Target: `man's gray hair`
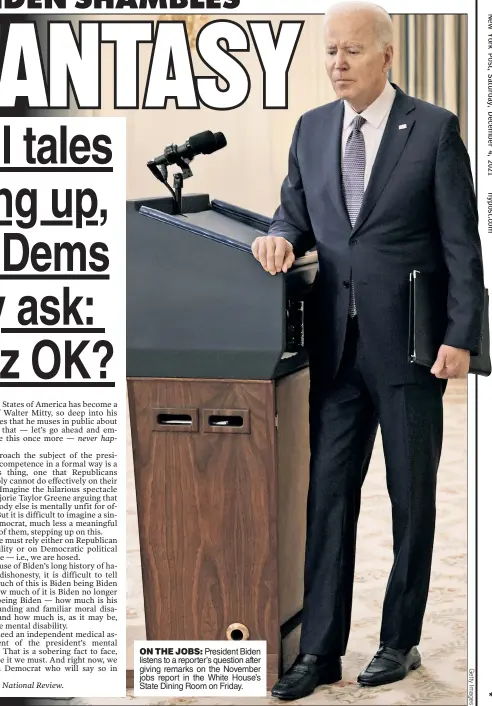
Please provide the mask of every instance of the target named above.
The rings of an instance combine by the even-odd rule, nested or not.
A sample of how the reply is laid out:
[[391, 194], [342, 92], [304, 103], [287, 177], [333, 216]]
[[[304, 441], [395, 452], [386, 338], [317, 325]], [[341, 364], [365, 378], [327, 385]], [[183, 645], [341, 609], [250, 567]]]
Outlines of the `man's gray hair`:
[[390, 16], [385, 9], [378, 5], [371, 2], [360, 2], [349, 0], [344, 2], [338, 2], [331, 5], [326, 12], [324, 21], [325, 25], [333, 15], [340, 14], [346, 14], [361, 11], [369, 11], [373, 14], [374, 20], [374, 29], [376, 40], [383, 50], [393, 44], [393, 24]]

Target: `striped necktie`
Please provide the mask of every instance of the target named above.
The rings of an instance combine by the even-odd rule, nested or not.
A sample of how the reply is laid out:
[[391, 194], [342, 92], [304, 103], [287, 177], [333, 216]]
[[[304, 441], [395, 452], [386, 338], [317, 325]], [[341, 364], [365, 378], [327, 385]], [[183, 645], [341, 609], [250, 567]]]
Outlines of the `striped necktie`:
[[[361, 206], [364, 194], [365, 154], [365, 146], [364, 137], [361, 131], [362, 125], [367, 121], [358, 114], [352, 121], [353, 128], [348, 138], [345, 148], [342, 172], [342, 182], [346, 206], [352, 227], [354, 226]], [[350, 279], [349, 316], [353, 318], [356, 314], [355, 296], [353, 280], [351, 272]]]

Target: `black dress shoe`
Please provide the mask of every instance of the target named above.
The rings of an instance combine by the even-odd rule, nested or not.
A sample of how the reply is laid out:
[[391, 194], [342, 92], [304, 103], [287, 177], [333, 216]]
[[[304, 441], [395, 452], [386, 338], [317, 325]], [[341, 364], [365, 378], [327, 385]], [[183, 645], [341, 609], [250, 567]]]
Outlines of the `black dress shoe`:
[[421, 666], [421, 657], [416, 647], [413, 647], [409, 650], [398, 650], [388, 647], [380, 646], [374, 657], [369, 664], [358, 676], [358, 682], [363, 686], [376, 686], [391, 683], [402, 679], [407, 676], [408, 672], [416, 669]]
[[318, 685], [334, 683], [342, 679], [342, 666], [340, 657], [329, 657], [306, 654], [299, 654], [293, 664], [275, 684], [271, 692], [272, 696], [285, 700], [293, 700], [302, 698], [312, 693]]

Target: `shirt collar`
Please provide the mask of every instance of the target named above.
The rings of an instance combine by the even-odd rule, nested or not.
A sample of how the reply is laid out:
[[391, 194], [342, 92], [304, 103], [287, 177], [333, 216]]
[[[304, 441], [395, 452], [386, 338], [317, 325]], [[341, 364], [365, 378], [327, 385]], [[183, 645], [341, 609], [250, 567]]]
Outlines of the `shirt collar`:
[[[383, 120], [389, 112], [392, 106], [396, 92], [388, 80], [381, 94], [359, 115], [365, 118], [368, 123], [377, 130], [379, 128]], [[353, 109], [348, 102], [344, 100], [344, 115], [343, 130], [346, 130], [351, 124], [354, 118], [357, 114]]]

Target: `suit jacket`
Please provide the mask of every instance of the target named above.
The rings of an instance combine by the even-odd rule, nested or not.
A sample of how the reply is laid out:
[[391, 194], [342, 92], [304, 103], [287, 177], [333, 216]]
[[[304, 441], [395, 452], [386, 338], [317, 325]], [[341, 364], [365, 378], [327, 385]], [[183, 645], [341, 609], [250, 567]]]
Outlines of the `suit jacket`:
[[311, 369], [331, 380], [336, 373], [343, 351], [349, 304], [349, 279], [353, 276], [361, 342], [375, 369], [392, 383], [418, 382], [430, 374], [429, 370], [408, 362], [409, 274], [414, 269], [435, 274], [435, 306], [440, 315], [442, 342], [477, 353], [480, 347], [484, 281], [476, 202], [468, 154], [460, 137], [458, 117], [441, 107], [410, 97], [395, 85], [396, 93], [356, 224], [352, 228], [346, 209], [341, 186], [341, 139], [344, 108], [340, 99], [304, 113], [296, 125], [289, 155], [288, 175], [282, 184], [280, 205], [274, 215], [268, 234], [280, 235], [292, 242], [296, 256], [317, 247], [319, 269], [306, 305], [306, 342], [309, 352]]

